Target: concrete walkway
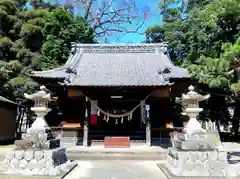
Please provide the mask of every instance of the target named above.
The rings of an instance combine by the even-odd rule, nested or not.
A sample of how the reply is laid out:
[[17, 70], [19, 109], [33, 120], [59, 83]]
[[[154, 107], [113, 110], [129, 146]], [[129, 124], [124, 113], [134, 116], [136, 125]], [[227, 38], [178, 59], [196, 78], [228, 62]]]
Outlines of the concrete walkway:
[[157, 166], [156, 164], [163, 163], [163, 161], [79, 161], [77, 167], [68, 175], [67, 175], [65, 179], [166, 179], [166, 177], [162, 172]]

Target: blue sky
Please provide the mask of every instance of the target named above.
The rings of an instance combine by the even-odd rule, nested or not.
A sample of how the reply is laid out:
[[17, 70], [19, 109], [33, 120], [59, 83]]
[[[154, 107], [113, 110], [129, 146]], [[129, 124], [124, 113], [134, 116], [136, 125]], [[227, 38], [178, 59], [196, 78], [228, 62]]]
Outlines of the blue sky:
[[[145, 32], [146, 29], [151, 26], [157, 24], [161, 24], [162, 22], [159, 9], [158, 6], [158, 2], [161, 0], [136, 0], [137, 10], [138, 10], [139, 18], [131, 24], [126, 23], [122, 26], [126, 29], [136, 29], [142, 21], [143, 19], [143, 14], [146, 8], [147, 8], [149, 12], [149, 16], [148, 18], [143, 25], [139, 30], [139, 32]], [[145, 40], [145, 38], [144, 34], [134, 33], [112, 33], [112, 35], [107, 37], [105, 36], [102, 38], [98, 38], [98, 41], [104, 43], [106, 38], [107, 39], [107, 43], [139, 43]], [[120, 8], [118, 7], [122, 5], [121, 2], [125, 0], [113, 0], [113, 7]], [[96, 0], [95, 6], [93, 6], [93, 10], [94, 9], [98, 8], [102, 0], [100, 0]], [[59, 0], [62, 2], [70, 1], [72, 0]], [[131, 2], [131, 0], [126, 0], [127, 1]], [[107, 0], [103, 0], [104, 1], [109, 1]], [[82, 11], [81, 14], [83, 13]]]
[[[160, 15], [160, 10], [159, 12], [158, 4], [159, 0], [137, 0], [137, 8], [140, 16], [139, 17], [138, 21], [142, 21], [142, 15], [141, 13], [146, 6], [148, 7], [150, 13], [148, 18], [143, 25], [139, 30], [139, 32], [143, 32], [149, 27], [156, 24], [160, 24], [162, 23], [162, 19]], [[145, 40], [145, 38], [144, 34], [134, 33], [114, 33], [110, 36], [108, 36], [103, 38], [99, 38], [98, 41], [104, 43], [106, 37], [108, 43], [139, 43]], [[124, 28], [131, 29], [136, 29], [136, 25], [137, 23], [136, 22], [131, 25], [129, 24], [124, 24]], [[69, 3], [73, 1], [71, 0], [59, 0], [60, 3], [64, 3], [68, 2]], [[118, 2], [123, 0], [112, 0], [116, 2], [116, 6]], [[52, 2], [56, 0], [45, 0], [47, 1], [51, 1]], [[102, 1], [100, 0], [96, 0], [97, 2]], [[29, 9], [29, 4], [27, 6]], [[82, 14], [83, 14], [83, 12], [79, 12]]]
[[[162, 17], [160, 14], [160, 10], [158, 6], [158, 3], [162, 0], [136, 0], [137, 2], [137, 9], [139, 10], [140, 14], [139, 20], [142, 21], [142, 19], [141, 12], [144, 10], [141, 10], [147, 7], [149, 10], [149, 17], [145, 22], [143, 26], [139, 30], [139, 32], [145, 32], [147, 28], [154, 25], [158, 25], [162, 24]], [[112, 36], [107, 37], [108, 43], [116, 43], [114, 44], [123, 43], [140, 43], [144, 41], [145, 40], [145, 36], [144, 34], [134, 33], [121, 33], [120, 38], [116, 38], [116, 34], [115, 34]], [[174, 8], [182, 5], [182, 0], [176, 0], [175, 3], [169, 5], [170, 8]], [[134, 27], [134, 22], [133, 25], [129, 24], [124, 25], [128, 28], [128, 27], [131, 29], [137, 29], [135, 28]], [[122, 0], [112, 0], [115, 1], [124, 1]], [[104, 42], [105, 41], [100, 39], [100, 42]], [[187, 0], [184, 1], [187, 2]], [[99, 1], [101, 0], [97, 0]]]
[[[150, 14], [148, 18], [143, 25], [139, 30], [139, 32], [143, 32], [149, 27], [156, 24], [161, 24], [162, 22], [162, 18], [161, 18], [159, 9], [157, 5], [159, 1], [160, 0], [137, 0], [138, 10], [141, 12], [143, 8], [147, 6], [150, 10]], [[120, 38], [117, 38], [116, 40], [116, 34], [112, 36], [107, 37], [109, 43], [139, 43], [145, 40], [145, 36], [141, 34], [135, 33], [121, 33]], [[135, 28], [128, 24], [126, 24], [126, 27], [130, 26], [128, 27], [132, 29], [134, 29]], [[142, 19], [142, 17], [140, 13], [139, 21], [143, 20]]]

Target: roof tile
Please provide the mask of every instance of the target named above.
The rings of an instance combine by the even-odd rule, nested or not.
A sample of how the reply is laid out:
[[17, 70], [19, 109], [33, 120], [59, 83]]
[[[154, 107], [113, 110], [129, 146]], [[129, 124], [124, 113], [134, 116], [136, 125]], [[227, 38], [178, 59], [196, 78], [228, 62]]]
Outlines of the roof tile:
[[[169, 78], [189, 78], [189, 75], [186, 70], [173, 65], [168, 56], [166, 48], [166, 44], [149, 44], [127, 45], [115, 45], [107, 44], [103, 45], [99, 44], [74, 44], [71, 52], [75, 53], [71, 55], [67, 62], [63, 67], [41, 72], [34, 72], [34, 76], [54, 78], [60, 77], [61, 78], [68, 78], [68, 85], [77, 86], [156, 86], [169, 84], [168, 80], [164, 76], [165, 74], [159, 74], [163, 69], [168, 68], [170, 69]], [[72, 73], [68, 73], [66, 69], [71, 69]]]

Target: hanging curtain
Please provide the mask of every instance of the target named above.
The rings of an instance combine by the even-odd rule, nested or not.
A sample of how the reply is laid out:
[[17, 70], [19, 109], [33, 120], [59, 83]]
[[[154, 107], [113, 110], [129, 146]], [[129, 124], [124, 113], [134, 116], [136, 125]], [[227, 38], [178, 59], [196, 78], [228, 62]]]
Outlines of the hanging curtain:
[[97, 100], [93, 100], [90, 102], [96, 105], [91, 105], [91, 109], [90, 120], [90, 124], [92, 125], [96, 125], [97, 123], [98, 109], [95, 107], [98, 105], [98, 101]]

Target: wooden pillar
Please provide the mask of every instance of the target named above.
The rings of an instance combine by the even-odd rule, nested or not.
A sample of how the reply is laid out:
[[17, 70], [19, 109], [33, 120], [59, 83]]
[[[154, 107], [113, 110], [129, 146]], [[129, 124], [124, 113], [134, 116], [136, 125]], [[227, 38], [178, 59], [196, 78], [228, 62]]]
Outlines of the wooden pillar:
[[150, 104], [146, 105], [146, 114], [147, 112], [146, 119], [146, 142], [147, 146], [149, 146], [150, 148], [151, 144], [151, 130], [150, 115], [150, 105], [148, 105]]
[[140, 127], [141, 129], [142, 127], [142, 125], [145, 120], [145, 108], [144, 110], [145, 105], [145, 101], [141, 101], [140, 115], [141, 116]]
[[83, 140], [83, 145], [84, 147], [88, 147], [88, 137], [89, 121], [89, 102], [87, 96], [85, 99], [85, 112], [84, 125]]

